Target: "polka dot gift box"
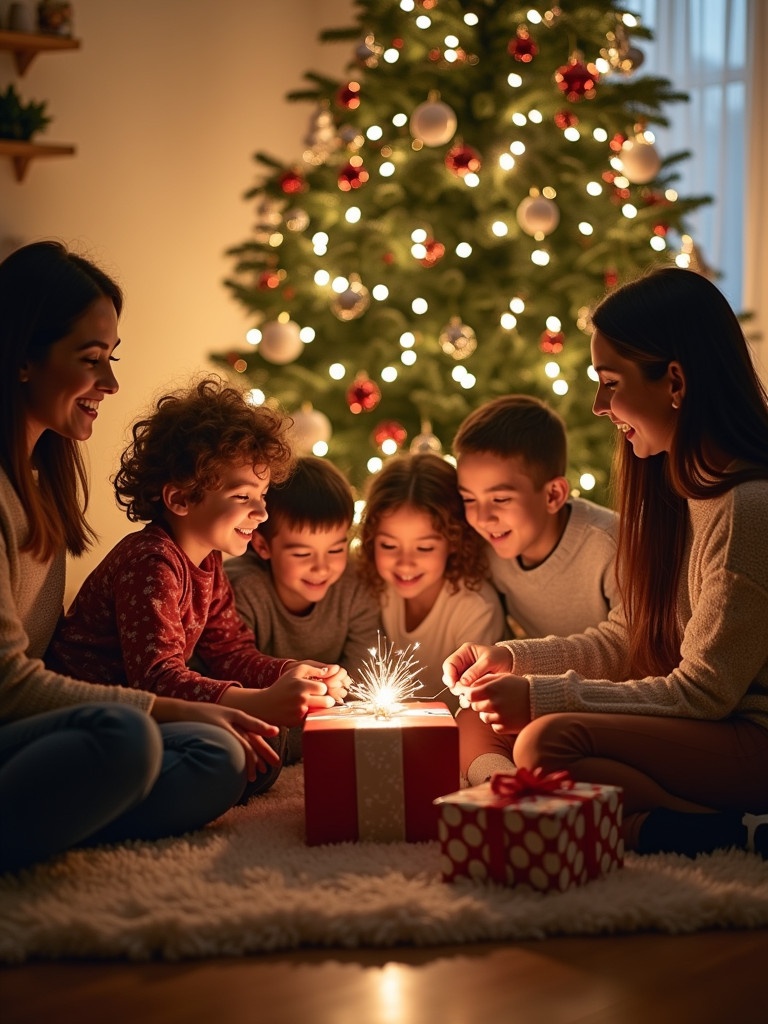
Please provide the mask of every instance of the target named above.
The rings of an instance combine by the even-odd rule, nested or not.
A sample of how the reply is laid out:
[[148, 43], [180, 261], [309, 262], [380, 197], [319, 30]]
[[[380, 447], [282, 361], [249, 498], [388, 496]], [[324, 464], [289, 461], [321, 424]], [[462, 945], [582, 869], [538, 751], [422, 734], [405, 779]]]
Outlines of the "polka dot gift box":
[[438, 834], [441, 847], [441, 869], [444, 882], [464, 878], [513, 886], [524, 886], [537, 891], [563, 891], [610, 872], [623, 864], [622, 813], [622, 791], [619, 787], [573, 782], [565, 771], [546, 775], [540, 768], [532, 772], [522, 768], [513, 773], [496, 773], [490, 782], [437, 798]]

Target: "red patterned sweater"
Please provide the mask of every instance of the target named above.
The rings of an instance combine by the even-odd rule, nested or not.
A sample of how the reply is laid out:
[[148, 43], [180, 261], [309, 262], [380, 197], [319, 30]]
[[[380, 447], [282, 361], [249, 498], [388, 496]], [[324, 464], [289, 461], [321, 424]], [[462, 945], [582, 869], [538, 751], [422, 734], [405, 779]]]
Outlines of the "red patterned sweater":
[[[293, 661], [265, 656], [256, 649], [254, 636], [237, 614], [231, 587], [223, 569], [221, 552], [215, 551], [196, 567], [161, 525], [153, 523], [121, 540], [86, 579], [68, 613], [60, 621], [45, 659], [48, 668], [86, 680], [149, 690], [160, 696], [216, 702], [230, 685], [264, 688], [274, 682]], [[212, 675], [205, 676], [186, 667], [194, 650]]]

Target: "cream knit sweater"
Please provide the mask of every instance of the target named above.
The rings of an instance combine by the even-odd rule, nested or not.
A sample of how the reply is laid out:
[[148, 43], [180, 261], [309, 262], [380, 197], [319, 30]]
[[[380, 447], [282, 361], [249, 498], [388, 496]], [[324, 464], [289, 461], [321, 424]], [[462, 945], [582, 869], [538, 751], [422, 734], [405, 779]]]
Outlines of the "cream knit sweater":
[[28, 532], [28, 520], [17, 495], [4, 471], [0, 468], [0, 722], [7, 722], [64, 706], [105, 701], [130, 704], [149, 711], [155, 698], [147, 692], [83, 682], [47, 670], [42, 660], [62, 610], [65, 576], [65, 552], [60, 552], [51, 562], [41, 563], [19, 549]]
[[680, 664], [667, 676], [634, 679], [628, 678], [626, 622], [620, 608], [611, 612], [607, 621], [578, 635], [503, 642], [514, 655], [514, 673], [529, 678], [532, 718], [560, 711], [622, 713], [717, 720], [736, 715], [768, 728], [768, 480], [740, 484], [719, 498], [689, 501], [689, 531], [678, 595], [677, 615], [682, 637]]

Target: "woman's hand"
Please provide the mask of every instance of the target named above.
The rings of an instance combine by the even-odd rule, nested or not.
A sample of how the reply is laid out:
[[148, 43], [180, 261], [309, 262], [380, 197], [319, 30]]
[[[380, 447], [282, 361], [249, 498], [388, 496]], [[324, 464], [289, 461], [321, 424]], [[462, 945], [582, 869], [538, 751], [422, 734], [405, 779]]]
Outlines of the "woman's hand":
[[164, 697], [157, 697], [151, 710], [152, 717], [158, 722], [195, 721], [217, 726], [232, 734], [241, 744], [245, 752], [248, 781], [254, 781], [258, 772], [267, 771], [269, 766], [279, 763], [279, 756], [262, 737], [276, 736], [278, 728], [265, 722], [240, 709], [226, 705]]
[[469, 690], [470, 706], [497, 733], [517, 733], [531, 721], [529, 684], [526, 678], [508, 674], [493, 675]]
[[512, 653], [505, 647], [483, 645], [472, 643], [465, 643], [443, 662], [443, 681], [452, 692], [468, 702], [472, 700], [470, 690], [486, 676], [513, 671], [514, 659]]

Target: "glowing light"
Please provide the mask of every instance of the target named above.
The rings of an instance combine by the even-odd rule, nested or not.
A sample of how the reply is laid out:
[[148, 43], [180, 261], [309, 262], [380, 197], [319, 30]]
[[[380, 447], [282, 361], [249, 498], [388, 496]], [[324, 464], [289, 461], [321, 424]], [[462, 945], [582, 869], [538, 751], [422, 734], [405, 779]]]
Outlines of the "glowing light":
[[377, 456], [374, 456], [369, 459], [366, 465], [369, 472], [373, 474], [379, 472], [383, 466], [383, 462], [381, 458]]
[[621, 189], [625, 189], [629, 187], [630, 183], [628, 179], [622, 175], [617, 175], [614, 179], [614, 186]]
[[398, 378], [398, 371], [396, 367], [392, 366], [388, 366], [383, 368], [380, 375], [382, 380], [387, 383], [392, 383]]
[[463, 181], [466, 186], [470, 188], [473, 188], [478, 186], [480, 182], [479, 176], [473, 172], [469, 172], [463, 176]]
[[556, 333], [560, 331], [562, 326], [560, 319], [555, 316], [550, 316], [546, 318], [545, 324], [548, 330], [553, 333]]
[[513, 88], [519, 88], [523, 83], [523, 79], [519, 74], [515, 73], [510, 73], [507, 78], [508, 84]]
[[491, 227], [492, 233], [497, 237], [503, 237], [507, 235], [509, 230], [508, 225], [502, 221], [495, 221]]
[[557, 377], [560, 372], [560, 367], [558, 363], [554, 361], [550, 361], [545, 364], [544, 371], [547, 376], [552, 379]]
[[370, 658], [359, 667], [357, 679], [351, 679], [348, 687], [349, 695], [362, 702], [366, 709], [380, 719], [388, 719], [402, 709], [402, 702], [413, 697], [423, 686], [417, 675], [422, 669], [412, 652], [418, 649], [418, 644], [410, 645], [402, 649], [397, 649], [394, 643], [387, 640], [379, 633], [376, 647], [369, 649]]
[[431, 26], [432, 22], [430, 18], [426, 15], [421, 15], [416, 18], [415, 24], [419, 29], [425, 30]]
[[577, 142], [581, 137], [580, 133], [575, 126], [571, 126], [566, 128], [563, 134], [566, 140], [570, 142]]
[[249, 390], [248, 399], [250, 405], [257, 406], [263, 405], [266, 400], [266, 395], [261, 389], [256, 388]]
[[667, 246], [666, 240], [662, 237], [654, 235], [649, 239], [649, 244], [651, 248], [658, 252], [664, 251]]
[[329, 368], [329, 375], [333, 380], [342, 380], [346, 374], [346, 369], [342, 363], [333, 363]]
[[348, 223], [356, 223], [360, 221], [361, 217], [361, 211], [359, 207], [353, 206], [347, 210], [345, 214], [345, 218]]
[[255, 346], [262, 340], [262, 332], [257, 328], [251, 328], [246, 333], [246, 340], [248, 344]]
[[466, 242], [462, 242], [457, 245], [456, 250], [456, 255], [463, 259], [468, 258], [472, 253], [472, 246]]
[[403, 349], [408, 349], [413, 348], [415, 344], [415, 337], [413, 333], [409, 332], [404, 332], [399, 339], [399, 343]]
[[308, 344], [314, 341], [316, 334], [315, 330], [310, 326], [304, 326], [299, 331], [299, 337], [304, 344]]
[[388, 177], [392, 176], [395, 172], [396, 168], [394, 163], [390, 161], [384, 161], [379, 168], [379, 174], [383, 177]]
[[444, 42], [446, 46], [454, 49], [458, 47], [460, 42], [457, 36], [451, 34], [445, 37]]
[[331, 284], [332, 290], [338, 294], [341, 294], [349, 289], [349, 281], [345, 277], [339, 276], [334, 278]]
[[378, 301], [383, 301], [387, 299], [389, 295], [389, 290], [384, 284], [377, 284], [372, 288], [371, 293], [374, 299]]
[[578, 228], [581, 234], [588, 236], [593, 234], [594, 230], [593, 226], [589, 223], [585, 221], [579, 222]]
[[394, 115], [392, 119], [393, 125], [397, 127], [402, 127], [406, 125], [409, 119], [407, 115], [401, 112]]
[[411, 253], [414, 258], [420, 260], [424, 259], [427, 255], [427, 251], [424, 245], [420, 243], [416, 243], [411, 248]]
[[525, 311], [525, 301], [518, 297], [513, 297], [509, 303], [509, 307], [512, 312], [518, 315]]
[[390, 456], [396, 454], [398, 450], [398, 442], [392, 438], [388, 438], [383, 441], [381, 445], [381, 449], [384, 455]]
[[629, 28], [634, 28], [638, 26], [638, 21], [635, 16], [628, 12], [624, 12], [622, 15], [622, 20], [625, 25]]
[[523, 127], [527, 123], [527, 119], [525, 115], [521, 113], [514, 113], [511, 118], [513, 123], [517, 126]]
[[511, 170], [515, 165], [515, 160], [510, 153], [502, 153], [499, 159], [499, 166], [504, 170]]
[[417, 361], [417, 356], [415, 352], [411, 350], [407, 350], [402, 352], [401, 357], [401, 361], [404, 365], [409, 366], [413, 365]]
[[383, 129], [378, 125], [372, 125], [367, 129], [366, 134], [367, 138], [372, 141], [377, 141], [381, 139], [383, 135]]
[[411, 236], [411, 240], [416, 243], [424, 243], [428, 237], [426, 229], [421, 228], [417, 228], [412, 231]]
[[411, 302], [411, 307], [414, 313], [418, 315], [424, 315], [428, 310], [428, 303], [424, 298], [418, 297]]
[[678, 198], [678, 194], [676, 190], [669, 188], [664, 193], [666, 199], [670, 202], [676, 202]]
[[581, 474], [579, 480], [580, 486], [587, 491], [593, 490], [596, 484], [596, 479], [593, 474], [588, 472]]
[[594, 367], [590, 364], [587, 369], [587, 375], [593, 382], [598, 383], [599, 381], [599, 376], [597, 372]]
[[320, 269], [316, 272], [313, 279], [315, 283], [319, 286], [325, 286], [329, 283], [330, 279], [330, 274], [325, 270]]
[[510, 152], [515, 156], [519, 156], [525, 153], [526, 149], [525, 144], [518, 140], [511, 142], [509, 148]]
[[318, 441], [313, 444], [312, 449], [312, 453], [316, 456], [320, 457], [324, 457], [328, 453], [329, 447], [326, 441]]
[[467, 376], [468, 372], [466, 366], [460, 364], [452, 369], [451, 376], [455, 382], [460, 383], [462, 379]]
[[527, 20], [533, 24], [540, 24], [542, 21], [542, 17], [538, 11], [532, 9], [527, 12], [526, 16]]
[[631, 219], [637, 216], [638, 210], [633, 204], [627, 203], [622, 206], [622, 213], [626, 218]]
[[675, 258], [675, 262], [677, 266], [683, 269], [690, 269], [691, 258], [689, 253], [679, 253]]
[[531, 261], [538, 266], [546, 266], [550, 261], [550, 256], [548, 252], [538, 249], [540, 250], [534, 250], [531, 255]]
[[476, 26], [478, 23], [478, 16], [473, 12], [469, 12], [464, 15], [464, 22], [469, 26]]
[[384, 61], [390, 64], [393, 64], [397, 62], [399, 58], [399, 51], [395, 48], [389, 48], [383, 52], [383, 57]]
[[558, 380], [553, 381], [552, 388], [553, 392], [559, 396], [563, 396], [569, 391], [569, 386], [565, 380], [561, 379], [556, 379]]
[[613, 169], [619, 172], [623, 171], [623, 164], [620, 158], [616, 156], [612, 156], [609, 161], [610, 164]]
[[474, 387], [476, 383], [476, 376], [470, 373], [467, 373], [460, 382], [460, 386], [465, 389], [468, 390]]
[[591, 196], [597, 196], [603, 193], [603, 187], [601, 183], [596, 181], [591, 181], [587, 183], [586, 188], [587, 193]]
[[414, 0], [401, 0], [400, 5], [401, 10], [406, 12], [410, 12], [414, 10], [415, 4]]
[[603, 128], [599, 127], [594, 129], [592, 134], [594, 139], [599, 142], [603, 142], [607, 141], [608, 137], [608, 132]]
[[451, 63], [457, 61], [458, 55], [455, 50], [451, 49], [446, 49], [443, 54], [443, 58], [444, 58], [446, 62]]
[[598, 57], [594, 62], [597, 69], [601, 74], [606, 74], [610, 71], [611, 67], [609, 63], [606, 59], [602, 57]]
[[511, 330], [515, 328], [517, 324], [517, 318], [511, 313], [504, 313], [500, 318], [500, 323], [501, 327], [507, 330]]
[[327, 246], [329, 239], [328, 233], [323, 232], [316, 232], [312, 237], [312, 241], [313, 245], [323, 246]]

